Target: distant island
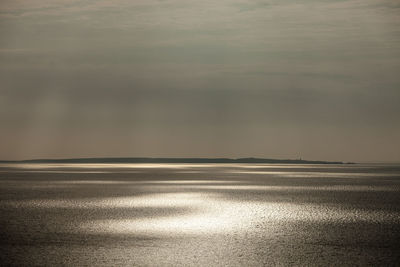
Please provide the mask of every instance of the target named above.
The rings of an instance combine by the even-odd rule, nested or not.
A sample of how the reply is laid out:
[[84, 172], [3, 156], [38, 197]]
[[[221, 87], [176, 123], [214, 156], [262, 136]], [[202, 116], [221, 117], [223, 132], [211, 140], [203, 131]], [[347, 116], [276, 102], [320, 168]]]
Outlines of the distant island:
[[251, 157], [247, 158], [239, 158], [235, 159], [229, 158], [164, 158], [132, 157], [115, 158], [109, 157], [111, 158], [78, 158], [56, 159], [41, 159], [19, 160], [0, 160], [0, 163], [259, 163], [282, 164], [354, 164], [352, 163], [348, 163], [333, 161], [317, 161], [313, 160], [291, 159], [275, 159], [255, 158]]

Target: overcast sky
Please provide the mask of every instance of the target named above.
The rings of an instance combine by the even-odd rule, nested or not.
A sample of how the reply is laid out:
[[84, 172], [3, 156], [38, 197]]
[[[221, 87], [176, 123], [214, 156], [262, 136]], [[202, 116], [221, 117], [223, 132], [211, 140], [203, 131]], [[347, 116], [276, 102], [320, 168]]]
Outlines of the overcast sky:
[[353, 161], [400, 161], [400, 2], [396, 0], [181, 0], [0, 0], [0, 159], [125, 156], [184, 157], [255, 157]]

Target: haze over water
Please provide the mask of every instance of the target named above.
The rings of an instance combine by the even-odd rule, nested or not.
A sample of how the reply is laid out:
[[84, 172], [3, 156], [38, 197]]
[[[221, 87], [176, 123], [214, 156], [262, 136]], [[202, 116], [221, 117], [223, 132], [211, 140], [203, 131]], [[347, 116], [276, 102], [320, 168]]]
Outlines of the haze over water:
[[0, 262], [5, 265], [38, 265], [57, 266], [61, 265], [80, 266], [87, 265], [102, 266], [141, 265], [174, 266], [201, 265], [205, 266], [318, 265], [398, 265], [400, 261], [400, 165], [304, 165], [234, 164], [7, 164], [0, 167]]

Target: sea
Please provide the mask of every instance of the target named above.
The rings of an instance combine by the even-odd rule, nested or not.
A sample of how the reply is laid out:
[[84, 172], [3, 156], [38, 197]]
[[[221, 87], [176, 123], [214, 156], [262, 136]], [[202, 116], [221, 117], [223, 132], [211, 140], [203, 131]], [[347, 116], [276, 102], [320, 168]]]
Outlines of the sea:
[[400, 266], [400, 164], [238, 164], [173, 164], [106, 164], [16, 163], [12, 164], [0, 164], [0, 266]]

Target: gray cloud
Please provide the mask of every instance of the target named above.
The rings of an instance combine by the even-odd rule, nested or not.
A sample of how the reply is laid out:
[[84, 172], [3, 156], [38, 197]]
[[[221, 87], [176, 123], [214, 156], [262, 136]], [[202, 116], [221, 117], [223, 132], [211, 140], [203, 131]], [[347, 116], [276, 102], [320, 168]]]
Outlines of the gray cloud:
[[397, 118], [400, 113], [400, 77], [400, 24], [397, 1], [348, 0], [334, 1], [246, 1], [242, 0], [204, 1], [88, 1], [43, 1], [3, 1], [0, 5], [0, 77], [2, 84], [0, 91], [1, 158], [15, 158], [99, 156], [250, 156], [293, 158], [299, 156], [312, 159], [366, 161], [400, 161], [400, 126]]

